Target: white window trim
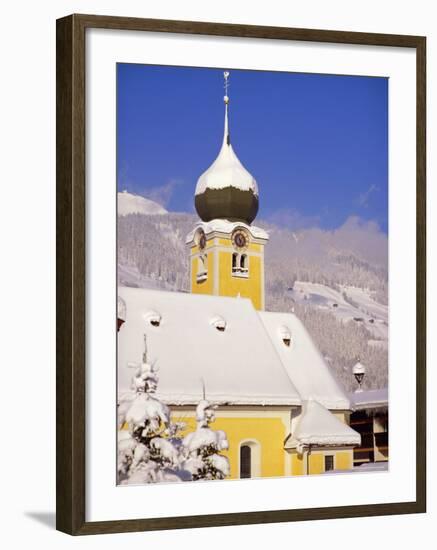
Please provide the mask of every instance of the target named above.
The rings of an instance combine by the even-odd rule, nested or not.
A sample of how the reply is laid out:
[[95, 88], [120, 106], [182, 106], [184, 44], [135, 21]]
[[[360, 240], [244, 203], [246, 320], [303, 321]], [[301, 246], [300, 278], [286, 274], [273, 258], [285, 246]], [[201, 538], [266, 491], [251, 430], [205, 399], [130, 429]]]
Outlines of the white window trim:
[[[237, 253], [239, 252], [233, 252], [232, 257], [236, 256], [237, 260], [235, 268], [232, 260], [231, 267], [232, 277], [243, 278], [249, 278], [250, 263], [250, 259], [249, 261], [250, 255], [245, 252]], [[242, 269], [241, 264], [241, 259], [243, 255], [246, 257], [246, 263], [247, 267]]]
[[261, 477], [261, 445], [259, 441], [253, 438], [251, 439], [245, 439], [240, 441], [238, 452], [238, 477], [240, 480], [241, 464], [241, 447], [245, 446], [249, 446], [251, 449], [251, 475], [249, 479], [257, 478]]

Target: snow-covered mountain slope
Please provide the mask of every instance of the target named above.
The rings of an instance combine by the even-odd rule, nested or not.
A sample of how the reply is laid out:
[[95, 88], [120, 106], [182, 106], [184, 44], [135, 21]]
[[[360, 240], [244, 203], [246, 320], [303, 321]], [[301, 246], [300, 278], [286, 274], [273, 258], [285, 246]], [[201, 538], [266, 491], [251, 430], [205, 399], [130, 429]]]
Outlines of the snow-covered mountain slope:
[[157, 203], [142, 196], [129, 193], [126, 191], [117, 193], [118, 207], [118, 216], [124, 216], [130, 214], [141, 214], [152, 215], [167, 214], [167, 210]]
[[289, 288], [287, 292], [293, 301], [322, 310], [328, 311], [341, 321], [360, 323], [374, 336], [375, 344], [379, 342], [385, 346], [388, 338], [388, 306], [379, 303], [372, 298], [373, 293], [367, 289], [363, 289], [348, 285], [339, 286], [339, 290], [317, 283], [296, 281], [292, 288]]
[[118, 264], [118, 284], [129, 287], [138, 288], [142, 288], [173, 291], [178, 290], [173, 283], [172, 285], [161, 278], [144, 275], [140, 273], [137, 267], [128, 265]]
[[[368, 369], [364, 384], [364, 388], [378, 388], [387, 386], [388, 305], [387, 236], [367, 224], [352, 220], [336, 231], [324, 231], [320, 229], [293, 231], [260, 221], [256, 224], [267, 230], [270, 236], [265, 252], [266, 310], [280, 312], [295, 310], [306, 326], [318, 347], [347, 390], [354, 390], [356, 385], [350, 369], [359, 356]], [[184, 291], [189, 291], [189, 254], [184, 239], [198, 220], [193, 214], [172, 212], [159, 215], [144, 215], [140, 214], [120, 215], [118, 219], [118, 282], [125, 286]]]
[[147, 215], [133, 214], [118, 217], [118, 279], [120, 284], [155, 289], [164, 287], [173, 290], [188, 290], [188, 251], [185, 244], [185, 237], [194, 225], [196, 218], [187, 214], [172, 213], [159, 215]]

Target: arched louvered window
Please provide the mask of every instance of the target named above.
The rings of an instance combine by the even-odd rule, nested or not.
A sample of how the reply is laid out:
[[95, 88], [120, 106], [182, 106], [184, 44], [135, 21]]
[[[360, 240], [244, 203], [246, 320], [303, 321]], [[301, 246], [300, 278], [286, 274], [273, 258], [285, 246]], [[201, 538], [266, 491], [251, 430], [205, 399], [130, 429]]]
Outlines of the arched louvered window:
[[199, 282], [203, 281], [207, 279], [208, 271], [207, 254], [203, 254], [198, 257], [197, 282]]
[[252, 451], [250, 445], [242, 445], [240, 448], [240, 479], [248, 478], [252, 478], [252, 471], [251, 465], [252, 459], [251, 455]]
[[242, 271], [247, 272], [248, 265], [247, 256], [248, 255], [244, 254], [241, 256], [240, 263], [241, 269]]
[[232, 271], [234, 274], [237, 270], [238, 265], [238, 255], [237, 253], [233, 253], [232, 256]]
[[248, 278], [248, 258], [247, 254], [242, 254], [235, 252], [232, 255], [232, 274], [237, 277], [241, 277]]

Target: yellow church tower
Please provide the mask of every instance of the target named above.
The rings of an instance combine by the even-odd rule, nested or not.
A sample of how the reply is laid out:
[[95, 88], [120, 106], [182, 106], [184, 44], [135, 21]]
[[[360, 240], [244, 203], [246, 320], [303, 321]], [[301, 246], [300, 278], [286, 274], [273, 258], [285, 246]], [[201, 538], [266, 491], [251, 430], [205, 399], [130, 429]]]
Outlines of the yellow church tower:
[[221, 149], [215, 161], [198, 179], [195, 194], [195, 208], [201, 220], [187, 237], [186, 242], [190, 249], [190, 287], [192, 293], [235, 297], [239, 296], [251, 299], [255, 308], [259, 310], [264, 309], [265, 302], [264, 291], [264, 247], [268, 239], [268, 234], [262, 229], [252, 225], [258, 211], [259, 201], [258, 187], [255, 179], [243, 166], [234, 151], [231, 143], [229, 127], [229, 98], [228, 93], [229, 73], [225, 71], [225, 94], [224, 98], [225, 110], [224, 135]]

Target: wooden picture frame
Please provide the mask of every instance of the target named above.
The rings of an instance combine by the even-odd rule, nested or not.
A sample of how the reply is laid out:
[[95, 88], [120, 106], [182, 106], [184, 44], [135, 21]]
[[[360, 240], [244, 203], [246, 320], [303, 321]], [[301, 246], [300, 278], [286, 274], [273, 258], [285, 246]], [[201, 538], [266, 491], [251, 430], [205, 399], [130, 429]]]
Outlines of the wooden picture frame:
[[[280, 522], [416, 513], [426, 511], [426, 248], [426, 38], [418, 36], [411, 36], [257, 26], [86, 15], [71, 15], [57, 21], [57, 223], [57, 508], [57, 529], [72, 535], [107, 533]], [[251, 38], [407, 48], [416, 50], [417, 120], [416, 148], [417, 176], [416, 184], [417, 202], [417, 347], [416, 369], [417, 389], [416, 430], [416, 499], [410, 502], [238, 513], [93, 522], [86, 522], [85, 445], [86, 413], [85, 386], [85, 357], [86, 305], [85, 284], [86, 248], [85, 215], [86, 201], [85, 178], [86, 151], [85, 144], [85, 32], [90, 28]]]

